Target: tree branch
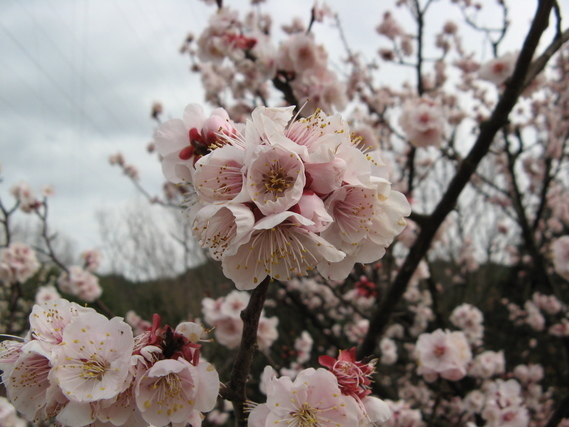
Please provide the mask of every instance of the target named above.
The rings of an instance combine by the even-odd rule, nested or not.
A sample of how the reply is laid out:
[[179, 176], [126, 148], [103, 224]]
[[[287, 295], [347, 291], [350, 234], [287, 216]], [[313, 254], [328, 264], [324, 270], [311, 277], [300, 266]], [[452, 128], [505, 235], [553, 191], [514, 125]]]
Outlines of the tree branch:
[[250, 369], [255, 352], [257, 349], [257, 335], [259, 320], [266, 298], [270, 277], [267, 277], [252, 291], [250, 300], [247, 306], [241, 313], [241, 318], [244, 323], [241, 342], [230, 375], [228, 386], [220, 391], [221, 396], [225, 399], [232, 401], [236, 418], [236, 426], [243, 427], [247, 425], [247, 421], [244, 410], [247, 398], [246, 387]]
[[380, 303], [371, 319], [369, 329], [358, 351], [359, 358], [374, 354], [379, 338], [389, 323], [390, 317], [405, 291], [408, 283], [420, 261], [429, 249], [437, 230], [446, 217], [453, 209], [460, 195], [472, 176], [483, 157], [487, 154], [496, 134], [508, 121], [508, 117], [524, 87], [532, 59], [542, 34], [548, 26], [550, 14], [555, 0], [541, 0], [538, 6], [530, 29], [524, 43], [511, 79], [507, 82], [506, 87], [490, 118], [480, 126], [480, 132], [470, 152], [462, 162], [442, 198], [433, 212], [426, 226], [422, 228], [419, 235], [410, 250], [400, 270], [386, 296]]

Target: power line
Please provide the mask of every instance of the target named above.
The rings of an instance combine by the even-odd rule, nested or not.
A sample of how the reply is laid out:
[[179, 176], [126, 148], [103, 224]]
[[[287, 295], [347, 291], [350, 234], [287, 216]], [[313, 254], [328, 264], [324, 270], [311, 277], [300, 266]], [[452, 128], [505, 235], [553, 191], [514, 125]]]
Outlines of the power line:
[[[168, 74], [163, 72], [163, 67], [161, 63], [149, 52], [143, 39], [137, 29], [132, 23], [119, 4], [116, 0], [111, 1], [119, 13], [122, 20], [129, 29], [131, 33], [135, 36], [142, 51], [148, 59], [166, 78]], [[177, 93], [173, 93], [174, 97], [180, 102], [179, 97]]]
[[42, 65], [16, 37], [0, 22], [0, 28], [25, 55], [35, 66], [50, 82], [59, 93], [64, 97], [76, 108], [78, 108], [82, 115], [101, 136], [108, 138], [108, 137], [90, 117], [85, 111], [81, 105], [79, 105], [59, 83]]
[[[74, 65], [56, 43], [24, 5], [24, 2], [19, 2], [23, 9], [33, 22], [34, 26], [40, 30], [45, 40], [52, 45], [54, 49], [60, 56], [75, 76], [78, 76], [81, 82], [84, 86], [91, 94], [91, 98], [96, 100], [102, 109], [107, 112], [107, 113], [119, 128], [125, 126], [117, 118], [117, 114], [109, 108], [108, 103], [102, 102], [99, 98], [96, 91], [92, 88], [83, 75], [78, 72]], [[74, 99], [74, 104], [77, 105], [77, 103]], [[83, 109], [83, 104], [79, 106]]]
[[[85, 5], [83, 20], [83, 22], [80, 26], [83, 31], [82, 35], [80, 64], [81, 68], [78, 72], [82, 83], [80, 97], [84, 98], [85, 80], [86, 61], [87, 55], [86, 53], [88, 45], [88, 25], [90, 22], [90, 10], [88, 1], [75, 3]], [[119, 92], [114, 92], [114, 95], [122, 106], [123, 111], [127, 111], [131, 113], [131, 117], [139, 126], [143, 122], [142, 117], [132, 114], [132, 108]], [[90, 68], [104, 85], [108, 87], [112, 86], [107, 76], [98, 66], [96, 61], [92, 61], [89, 65]], [[52, 3], [48, 3], [53, 14], [60, 19], [61, 23], [60, 27], [64, 29], [74, 37], [76, 34], [65, 22], [65, 20], [57, 10]]]

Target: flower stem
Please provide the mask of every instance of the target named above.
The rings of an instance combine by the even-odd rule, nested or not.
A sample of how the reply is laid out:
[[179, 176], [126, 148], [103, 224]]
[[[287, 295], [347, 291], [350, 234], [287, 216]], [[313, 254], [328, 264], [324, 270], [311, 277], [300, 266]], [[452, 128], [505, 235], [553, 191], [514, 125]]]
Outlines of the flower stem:
[[236, 426], [242, 427], [247, 425], [247, 419], [244, 411], [245, 403], [247, 399], [246, 390], [247, 380], [254, 355], [257, 348], [257, 333], [259, 320], [266, 298], [270, 277], [266, 277], [259, 286], [252, 291], [250, 300], [247, 306], [241, 313], [241, 318], [244, 323], [241, 342], [230, 374], [230, 378], [227, 387], [221, 390], [222, 397], [232, 402], [236, 419]]

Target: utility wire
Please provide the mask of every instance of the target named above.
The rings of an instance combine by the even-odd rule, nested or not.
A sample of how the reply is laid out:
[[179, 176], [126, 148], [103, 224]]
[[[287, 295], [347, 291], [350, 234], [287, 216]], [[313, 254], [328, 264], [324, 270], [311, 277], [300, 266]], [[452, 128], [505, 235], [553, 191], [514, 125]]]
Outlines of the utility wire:
[[108, 139], [108, 136], [90, 117], [83, 108], [83, 106], [79, 105], [65, 89], [43, 66], [15, 36], [0, 22], [0, 28], [25, 55], [35, 66], [50, 82], [58, 92], [72, 104], [76, 108], [80, 111], [82, 115], [100, 135]]

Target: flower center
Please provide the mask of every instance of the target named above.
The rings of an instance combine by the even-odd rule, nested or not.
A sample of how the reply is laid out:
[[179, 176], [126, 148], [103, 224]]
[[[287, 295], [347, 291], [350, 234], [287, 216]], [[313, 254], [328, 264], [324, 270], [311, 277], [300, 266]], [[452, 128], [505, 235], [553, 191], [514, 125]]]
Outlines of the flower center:
[[105, 373], [109, 369], [110, 365], [108, 361], [101, 360], [93, 356], [89, 359], [84, 361], [81, 374], [80, 375], [81, 378], [92, 379], [96, 379], [97, 381], [101, 381]]
[[502, 73], [505, 69], [506, 67], [504, 63], [498, 62], [493, 65], [493, 72], [497, 74], [498, 74]]
[[168, 374], [165, 376], [160, 378], [157, 383], [152, 388], [160, 388], [166, 397], [175, 398], [179, 395], [182, 390], [182, 384], [180, 378], [176, 375], [172, 374]]
[[287, 175], [285, 170], [277, 164], [272, 166], [269, 172], [262, 175], [263, 179], [263, 183], [265, 187], [265, 191], [268, 193], [270, 192], [276, 195], [282, 195], [282, 193], [290, 187], [293, 180], [293, 178]]
[[297, 411], [291, 413], [295, 423], [294, 425], [300, 427], [308, 427], [317, 425], [318, 421], [317, 417], [314, 414], [315, 410], [306, 403], [304, 403], [301, 408]]
[[443, 346], [436, 346], [433, 351], [435, 356], [437, 357], [441, 357], [445, 354], [446, 350], [447, 349]]

